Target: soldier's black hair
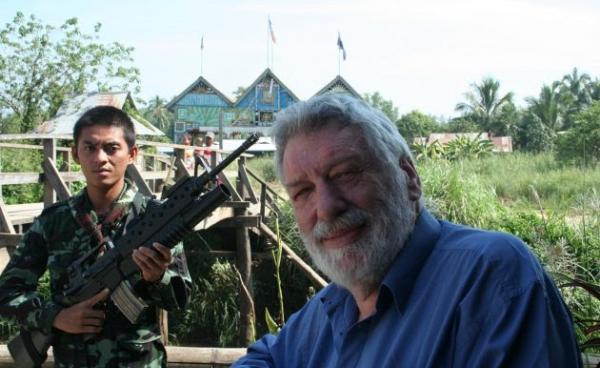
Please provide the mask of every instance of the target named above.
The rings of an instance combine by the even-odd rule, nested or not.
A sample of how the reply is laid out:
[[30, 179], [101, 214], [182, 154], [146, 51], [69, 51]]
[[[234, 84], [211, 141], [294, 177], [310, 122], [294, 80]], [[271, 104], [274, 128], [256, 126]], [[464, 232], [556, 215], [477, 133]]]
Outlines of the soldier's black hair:
[[125, 141], [130, 149], [135, 145], [135, 136], [136, 136], [133, 122], [129, 116], [122, 110], [111, 106], [97, 106], [85, 112], [77, 121], [74, 126], [73, 135], [75, 147], [78, 143], [78, 140], [81, 135], [83, 128], [96, 125], [111, 126], [118, 127], [123, 129]]

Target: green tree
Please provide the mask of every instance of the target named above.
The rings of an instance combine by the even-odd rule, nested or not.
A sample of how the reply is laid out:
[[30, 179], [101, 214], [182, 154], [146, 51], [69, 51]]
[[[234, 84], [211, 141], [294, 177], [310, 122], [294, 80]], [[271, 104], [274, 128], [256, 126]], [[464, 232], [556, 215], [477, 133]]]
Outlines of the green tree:
[[532, 152], [542, 152], [550, 150], [553, 148], [553, 142], [554, 132], [549, 129], [536, 114], [531, 111], [526, 111], [521, 119], [519, 120], [514, 141], [515, 148], [525, 151]]
[[444, 128], [444, 131], [451, 133], [462, 133], [477, 132], [479, 129], [477, 125], [473, 120], [466, 116], [457, 117], [452, 119], [448, 122]]
[[509, 136], [514, 137], [517, 133], [519, 121], [522, 119], [522, 111], [518, 108], [512, 103], [507, 103], [502, 106], [500, 112], [497, 117], [496, 124], [496, 129], [493, 133], [497, 136]]
[[373, 94], [366, 93], [363, 95], [363, 99], [372, 106], [382, 111], [392, 122], [397, 122], [399, 114], [398, 112], [398, 108], [394, 106], [392, 101], [384, 99], [382, 95], [378, 92], [371, 93]]
[[0, 114], [0, 134], [19, 133], [19, 121], [15, 114]]
[[594, 102], [589, 108], [582, 111], [576, 115], [573, 128], [558, 137], [556, 147], [556, 156], [558, 160], [575, 162], [579, 164], [592, 165], [600, 162], [600, 102]]
[[174, 114], [166, 108], [167, 101], [158, 96], [156, 96], [148, 102], [145, 107], [142, 111], [143, 117], [168, 135], [170, 136], [173, 132], [173, 126], [175, 119]]
[[238, 86], [236, 90], [234, 91], [233, 92], [234, 100], [236, 101], [242, 96], [243, 96], [246, 91], [246, 88], [242, 86]]
[[403, 137], [410, 143], [415, 137], [426, 137], [430, 134], [440, 130], [440, 124], [431, 116], [425, 114], [417, 110], [414, 110], [401, 116], [396, 122], [396, 126]]
[[116, 42], [109, 44], [103, 44], [98, 41], [101, 25], [97, 23], [92, 34], [85, 34], [79, 28], [77, 17], [68, 19], [58, 28], [43, 23], [33, 15], [28, 17], [18, 11], [12, 22], [7, 24], [0, 31], [0, 110], [10, 111], [20, 123], [20, 132], [28, 132], [44, 119], [54, 115], [67, 96], [84, 93], [87, 89], [108, 90], [124, 90], [139, 91], [139, 70], [132, 65], [133, 61], [131, 54], [134, 49]]
[[590, 83], [590, 94], [593, 102], [594, 101], [600, 101], [600, 79], [597, 78], [597, 79]]
[[567, 74], [563, 77], [562, 82], [563, 87], [571, 94], [574, 100], [579, 107], [585, 107], [591, 104], [592, 99], [591, 96], [591, 84], [592, 82], [590, 77], [587, 73], [579, 74], [577, 68], [574, 68], [570, 74]]
[[592, 100], [592, 81], [589, 75], [585, 73], [581, 74], [578, 71], [575, 67], [570, 74], [567, 74], [562, 78], [560, 91], [562, 100], [565, 102], [565, 108], [563, 120], [564, 121], [563, 128], [568, 129], [573, 125], [574, 117], [580, 112], [591, 104]]
[[526, 100], [529, 105], [528, 110], [540, 120], [542, 124], [548, 128], [552, 132], [556, 132], [563, 126], [563, 114], [565, 107], [564, 95], [560, 95], [560, 82], [555, 82], [550, 86], [544, 85], [541, 90], [538, 98], [527, 97]]
[[504, 105], [508, 104], [512, 104], [513, 93], [511, 92], [501, 96], [499, 91], [500, 87], [500, 82], [492, 78], [484, 78], [480, 84], [472, 84], [472, 91], [465, 93], [466, 102], [462, 102], [456, 105], [455, 110], [471, 117], [475, 120], [481, 129], [491, 134], [498, 134], [502, 128], [499, 124], [498, 118]]

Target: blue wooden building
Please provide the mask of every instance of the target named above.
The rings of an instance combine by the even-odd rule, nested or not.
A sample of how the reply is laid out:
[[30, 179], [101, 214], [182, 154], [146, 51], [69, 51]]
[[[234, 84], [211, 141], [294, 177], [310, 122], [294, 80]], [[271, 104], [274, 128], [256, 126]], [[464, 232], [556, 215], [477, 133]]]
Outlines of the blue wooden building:
[[218, 129], [222, 119], [229, 117], [233, 108], [233, 102], [226, 96], [204, 78], [201, 76], [165, 106], [175, 113], [176, 119], [174, 130], [174, 142], [180, 142], [184, 133], [195, 129], [203, 131]]
[[300, 100], [289, 88], [287, 88], [281, 81], [268, 67], [246, 90], [235, 103], [235, 107], [241, 111], [247, 111], [246, 118], [237, 120], [238, 125], [249, 124], [253, 124], [259, 126], [270, 126], [274, 119], [274, 114], [279, 111]]
[[205, 132], [212, 131], [216, 132], [222, 129], [225, 134], [240, 132], [259, 132], [264, 134], [273, 121], [275, 113], [300, 100], [270, 69], [267, 68], [244, 92], [234, 103], [203, 77], [201, 76], [171, 101], [167, 104], [167, 108], [175, 113], [176, 117], [174, 136], [174, 142], [181, 142], [181, 138], [186, 132], [195, 131]]
[[[221, 129], [226, 136], [233, 133], [252, 132], [267, 133], [274, 120], [276, 113], [300, 100], [270, 69], [266, 68], [251, 85], [247, 87], [236, 101], [232, 101], [202, 76], [197, 79], [182, 92], [167, 104], [167, 108], [175, 113], [176, 117], [174, 136], [174, 142], [180, 142], [183, 135], [187, 132], [217, 132]], [[351, 85], [342, 77], [338, 75], [314, 95], [320, 95], [326, 93], [346, 93], [358, 98], [362, 98]]]

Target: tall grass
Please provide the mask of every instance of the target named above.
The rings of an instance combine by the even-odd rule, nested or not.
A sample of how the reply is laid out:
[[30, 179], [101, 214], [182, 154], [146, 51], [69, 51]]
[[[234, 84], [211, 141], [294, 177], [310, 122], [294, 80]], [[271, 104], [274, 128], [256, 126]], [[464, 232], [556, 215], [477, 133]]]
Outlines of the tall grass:
[[[492, 187], [497, 197], [511, 207], [523, 208], [538, 208], [530, 188], [534, 187], [539, 196], [542, 204], [546, 210], [563, 214], [569, 212], [582, 194], [593, 188], [600, 192], [600, 167], [595, 167], [582, 168], [574, 166], [567, 166], [556, 161], [551, 153], [531, 154], [515, 152], [511, 154], [498, 154], [478, 159], [471, 159], [450, 163], [457, 170], [474, 174], [484, 187]], [[438, 165], [439, 161], [428, 161], [422, 163], [425, 168], [430, 165]]]

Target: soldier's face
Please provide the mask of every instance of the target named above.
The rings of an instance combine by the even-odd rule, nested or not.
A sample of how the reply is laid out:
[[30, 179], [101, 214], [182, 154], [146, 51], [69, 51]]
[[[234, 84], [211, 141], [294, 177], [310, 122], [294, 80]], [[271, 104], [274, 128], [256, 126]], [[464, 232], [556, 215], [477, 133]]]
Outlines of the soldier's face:
[[137, 147], [129, 148], [125, 139], [123, 129], [119, 127], [96, 125], [83, 128], [78, 141], [72, 151], [75, 161], [80, 164], [88, 186], [97, 189], [104, 191], [108, 191], [112, 189], [116, 186], [122, 186], [127, 166], [134, 161], [137, 155]]

